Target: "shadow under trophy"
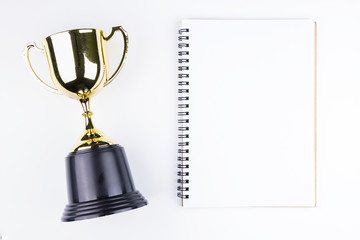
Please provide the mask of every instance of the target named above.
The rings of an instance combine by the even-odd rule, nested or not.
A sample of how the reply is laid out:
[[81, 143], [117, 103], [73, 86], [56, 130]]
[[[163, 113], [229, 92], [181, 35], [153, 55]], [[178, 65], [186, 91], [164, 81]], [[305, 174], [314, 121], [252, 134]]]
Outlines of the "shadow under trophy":
[[[128, 46], [128, 37], [126, 32], [121, 26], [112, 28], [111, 34], [106, 37], [104, 31], [90, 28], [70, 30], [56, 33], [47, 37], [42, 41], [43, 49], [38, 47], [33, 43], [27, 44], [24, 53], [25, 59], [29, 68], [36, 78], [51, 92], [64, 95], [77, 100], [81, 103], [85, 120], [85, 129], [78, 142], [66, 158], [66, 167], [69, 204], [66, 206], [61, 221], [73, 221], [103, 216], [137, 208], [147, 205], [147, 201], [135, 188], [125, 153], [124, 148], [110, 140], [94, 126], [91, 116], [90, 99], [113, 81], [121, 69], [127, 54]], [[118, 30], [122, 34], [124, 46], [121, 61], [114, 73], [108, 78], [108, 68], [107, 43]], [[49, 66], [51, 78], [54, 86], [49, 85], [41, 79], [35, 71], [30, 61], [29, 54], [30, 49], [34, 49], [46, 54], [47, 61]]]

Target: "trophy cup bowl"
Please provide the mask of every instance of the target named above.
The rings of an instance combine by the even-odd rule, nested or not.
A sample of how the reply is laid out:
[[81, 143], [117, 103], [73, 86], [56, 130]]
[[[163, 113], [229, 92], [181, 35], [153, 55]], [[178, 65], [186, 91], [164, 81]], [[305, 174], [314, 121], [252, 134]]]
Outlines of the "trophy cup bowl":
[[[85, 129], [80, 138], [66, 158], [66, 166], [69, 203], [66, 207], [62, 219], [64, 221], [73, 221], [108, 215], [141, 207], [147, 205], [147, 201], [135, 188], [125, 153], [124, 148], [112, 141], [101, 132], [95, 128], [91, 117], [92, 113], [90, 109], [90, 99], [111, 82], [120, 72], [127, 54], [128, 46], [128, 36], [122, 26], [113, 27], [110, 36], [105, 36], [104, 31], [90, 28], [77, 29], [56, 33], [45, 38], [42, 42], [43, 48], [39, 48], [35, 43], [28, 43], [24, 51], [24, 55], [27, 65], [34, 76], [51, 92], [64, 95], [77, 100], [81, 103], [85, 120]], [[107, 43], [117, 31], [122, 34], [124, 47], [121, 60], [114, 73], [108, 78], [108, 68]], [[54, 86], [49, 85], [38, 76], [31, 63], [29, 53], [32, 48], [46, 55], [52, 81]]]

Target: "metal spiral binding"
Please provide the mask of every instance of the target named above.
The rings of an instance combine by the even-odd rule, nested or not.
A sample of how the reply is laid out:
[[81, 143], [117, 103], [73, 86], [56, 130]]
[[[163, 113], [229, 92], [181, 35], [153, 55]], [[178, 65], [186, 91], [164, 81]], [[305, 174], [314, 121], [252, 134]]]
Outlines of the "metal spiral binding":
[[177, 188], [178, 192], [177, 196], [183, 199], [189, 199], [189, 193], [188, 195], [189, 187], [185, 184], [189, 184], [189, 178], [188, 180], [189, 172], [189, 129], [189, 95], [188, 97], [189, 90], [188, 85], [189, 87], [189, 66], [187, 65], [189, 62], [189, 50], [188, 52], [189, 44], [189, 36], [183, 34], [189, 33], [189, 29], [185, 28], [179, 30], [178, 45], [179, 50], [178, 53], [179, 58], [178, 61], [179, 65], [178, 70], [178, 95], [179, 93], [178, 102], [178, 125], [179, 123], [178, 132], [179, 130], [178, 139], [178, 159], [179, 164], [177, 166], [179, 170], [177, 174], [180, 178], [176, 181], [179, 185]]

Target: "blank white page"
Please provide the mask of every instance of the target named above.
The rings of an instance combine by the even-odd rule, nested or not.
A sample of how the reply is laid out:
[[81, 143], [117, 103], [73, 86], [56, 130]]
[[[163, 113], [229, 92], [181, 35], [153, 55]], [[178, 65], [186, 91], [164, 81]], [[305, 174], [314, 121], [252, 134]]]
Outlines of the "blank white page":
[[315, 55], [316, 23], [310, 20], [182, 20], [182, 28], [188, 28], [189, 32], [181, 35], [189, 36], [189, 40], [182, 41], [189, 43], [188, 63], [182, 64], [189, 66], [189, 139], [189, 169], [184, 169], [189, 172], [187, 187], [189, 198], [183, 200], [183, 206], [196, 207], [274, 206], [316, 206], [315, 155], [316, 138], [315, 131]]

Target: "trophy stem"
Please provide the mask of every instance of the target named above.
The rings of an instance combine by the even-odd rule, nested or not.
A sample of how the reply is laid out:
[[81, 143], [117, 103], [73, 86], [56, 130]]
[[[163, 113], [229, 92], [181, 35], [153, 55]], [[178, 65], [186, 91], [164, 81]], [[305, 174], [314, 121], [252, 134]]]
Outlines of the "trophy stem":
[[91, 133], [94, 128], [94, 126], [91, 117], [93, 114], [91, 110], [90, 109], [90, 99], [88, 98], [84, 99], [80, 99], [80, 102], [84, 112], [82, 115], [84, 116], [85, 120], [85, 129], [90, 131]]
[[90, 109], [90, 99], [88, 98], [81, 98], [80, 101], [81, 105], [83, 109], [83, 115], [85, 119], [85, 130], [77, 144], [74, 146], [73, 151], [77, 151], [92, 148], [96, 148], [101, 146], [112, 145], [113, 141], [109, 140], [103, 133], [96, 129], [94, 125], [91, 117], [93, 113]]

